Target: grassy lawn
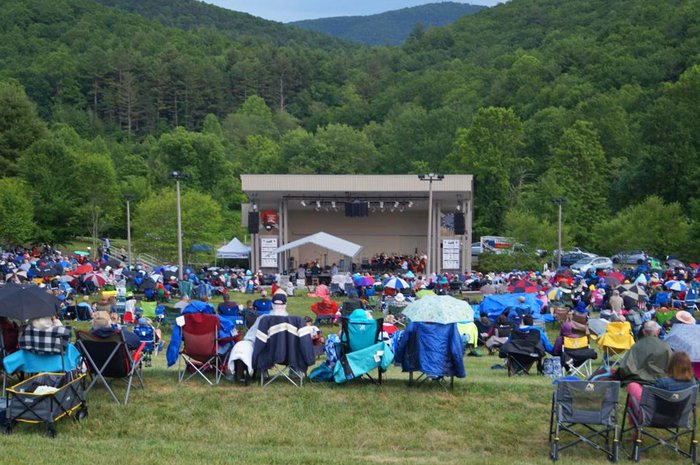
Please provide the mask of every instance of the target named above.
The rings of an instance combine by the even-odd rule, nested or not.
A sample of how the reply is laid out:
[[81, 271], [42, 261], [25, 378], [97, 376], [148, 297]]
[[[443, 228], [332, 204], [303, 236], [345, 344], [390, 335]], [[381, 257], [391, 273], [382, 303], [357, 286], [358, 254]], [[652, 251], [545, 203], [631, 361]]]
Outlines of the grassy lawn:
[[[408, 375], [395, 366], [390, 369], [381, 388], [361, 382], [339, 386], [328, 384], [308, 384], [300, 389], [281, 382], [262, 389], [257, 385], [246, 387], [222, 379], [221, 385], [212, 387], [195, 378], [178, 386], [176, 367], [167, 368], [162, 354], [155, 358], [152, 368], [144, 368], [145, 390], [134, 390], [128, 407], [117, 407], [103, 388], [90, 391], [88, 418], [79, 423], [67, 418], [57, 423], [58, 437], [54, 440], [43, 437], [41, 426], [19, 424], [10, 436], [1, 437], [4, 464], [53, 463], [80, 464], [218, 464], [228, 463], [261, 464], [348, 464], [371, 463], [430, 464], [549, 464], [547, 438], [552, 387], [549, 379], [538, 376], [509, 378], [504, 370], [491, 370], [491, 365], [503, 362], [497, 356], [465, 357], [468, 377], [456, 381], [454, 393], [447, 393], [433, 386], [407, 388]], [[561, 464], [605, 463], [607, 458], [587, 448], [580, 447], [562, 452]], [[309, 304], [316, 299], [296, 297], [289, 299], [290, 313], [310, 316]], [[664, 451], [656, 451], [641, 458], [647, 464], [682, 463]], [[338, 327], [323, 326], [324, 334]]]

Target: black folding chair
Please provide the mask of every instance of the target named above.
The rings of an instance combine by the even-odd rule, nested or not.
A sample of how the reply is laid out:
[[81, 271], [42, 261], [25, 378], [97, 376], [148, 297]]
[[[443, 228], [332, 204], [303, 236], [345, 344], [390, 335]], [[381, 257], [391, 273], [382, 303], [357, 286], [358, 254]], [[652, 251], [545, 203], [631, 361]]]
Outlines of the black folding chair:
[[[629, 453], [630, 458], [638, 462], [642, 453], [658, 446], [663, 446], [691, 460], [693, 464], [697, 463], [697, 442], [695, 438], [696, 420], [696, 405], [698, 386], [693, 386], [681, 391], [668, 391], [650, 386], [644, 386], [640, 403], [628, 393], [622, 428], [622, 437], [629, 432], [635, 432], [632, 449]], [[686, 450], [679, 440], [689, 436], [689, 440]], [[644, 444], [644, 439], [649, 439], [650, 443]], [[627, 419], [631, 423], [626, 426]]]
[[96, 336], [86, 331], [77, 331], [76, 338], [78, 347], [87, 365], [91, 380], [90, 384], [85, 388], [86, 395], [99, 380], [103, 384], [117, 404], [121, 404], [107, 378], [124, 380], [127, 386], [123, 403], [127, 405], [135, 374], [142, 389], [144, 388], [141, 370], [142, 364], [142, 352], [146, 344], [142, 342], [138, 349], [130, 351], [121, 332], [117, 332], [105, 338]]
[[536, 364], [538, 373], [542, 373], [542, 359], [545, 353], [540, 337], [539, 331], [535, 329], [527, 331], [520, 331], [516, 330], [511, 333], [509, 341], [500, 348], [499, 356], [506, 359], [506, 366], [508, 369], [508, 375], [529, 374], [532, 366]]
[[619, 451], [617, 416], [617, 410], [620, 385], [619, 381], [571, 381], [559, 380], [552, 401], [549, 435], [550, 457], [553, 461], [558, 460], [560, 451], [570, 448], [581, 443], [586, 444], [596, 450], [606, 454], [612, 462], [617, 462]]

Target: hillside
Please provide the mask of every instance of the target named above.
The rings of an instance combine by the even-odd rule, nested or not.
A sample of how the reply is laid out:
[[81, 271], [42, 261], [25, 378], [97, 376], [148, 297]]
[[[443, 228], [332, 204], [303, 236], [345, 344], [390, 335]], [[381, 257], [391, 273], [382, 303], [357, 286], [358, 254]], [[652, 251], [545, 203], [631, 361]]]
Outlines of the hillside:
[[149, 19], [157, 21], [166, 26], [189, 30], [199, 28], [213, 28], [237, 40], [245, 39], [259, 41], [267, 41], [280, 45], [292, 43], [309, 47], [326, 49], [338, 47], [342, 45], [340, 41], [331, 39], [326, 35], [310, 31], [300, 31], [296, 29], [287, 27], [280, 23], [269, 21], [244, 13], [233, 11], [196, 0], [96, 0], [97, 2], [114, 9], [128, 13], [134, 13]]
[[[401, 47], [369, 47], [340, 44], [330, 50], [289, 40], [277, 46], [286, 26], [272, 24], [282, 34], [237, 36], [193, 21], [173, 27], [88, 0], [7, 0], [0, 11], [0, 161], [10, 192], [18, 185], [29, 186], [36, 225], [27, 227], [34, 235], [23, 240], [84, 234], [86, 210], [81, 207], [95, 197], [74, 188], [76, 158], [103, 156], [106, 172], [115, 178], [109, 198], [136, 191], [135, 206], [173, 185], [166, 173], [176, 169], [191, 173], [186, 190], [211, 197], [230, 226], [241, 198], [238, 173], [470, 173], [475, 175], [475, 235], [509, 235], [542, 248], [553, 249], [557, 209], [550, 199], [564, 197], [564, 240], [604, 253], [638, 249], [676, 255], [700, 248], [700, 7], [700, 0], [619, 0], [613, 3], [603, 0], [516, 0], [463, 17], [451, 25], [415, 31]], [[117, 232], [125, 229], [123, 218], [116, 214], [105, 227]], [[111, 204], [101, 211], [122, 211]]]
[[451, 23], [463, 16], [475, 13], [487, 7], [482, 6], [451, 2], [440, 2], [390, 11], [375, 15], [335, 17], [300, 21], [288, 23], [302, 29], [317, 31], [349, 41], [371, 45], [398, 45], [402, 43], [417, 29], [423, 29], [435, 26], [443, 26]]

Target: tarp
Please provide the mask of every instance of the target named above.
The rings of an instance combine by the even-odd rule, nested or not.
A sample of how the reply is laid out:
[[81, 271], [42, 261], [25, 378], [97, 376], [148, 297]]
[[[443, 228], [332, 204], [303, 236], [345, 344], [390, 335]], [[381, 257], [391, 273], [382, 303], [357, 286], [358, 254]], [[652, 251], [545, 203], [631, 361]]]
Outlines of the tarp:
[[217, 249], [217, 258], [242, 259], [246, 259], [250, 257], [251, 247], [247, 246], [240, 242], [237, 238], [233, 238], [228, 244]]
[[324, 232], [319, 232], [314, 234], [289, 243], [282, 246], [273, 251], [273, 253], [280, 253], [309, 243], [314, 244], [349, 257], [354, 257], [362, 250], [363, 246], [351, 242]]
[[[496, 318], [508, 307], [516, 307], [522, 305], [530, 309], [534, 319], [541, 319], [540, 309], [540, 305], [537, 299], [535, 298], [536, 294], [528, 293], [510, 293], [512, 294], [490, 295], [485, 295], [479, 307], [481, 312], [486, 312], [492, 321]], [[518, 303], [521, 296], [525, 298], [525, 304]]]

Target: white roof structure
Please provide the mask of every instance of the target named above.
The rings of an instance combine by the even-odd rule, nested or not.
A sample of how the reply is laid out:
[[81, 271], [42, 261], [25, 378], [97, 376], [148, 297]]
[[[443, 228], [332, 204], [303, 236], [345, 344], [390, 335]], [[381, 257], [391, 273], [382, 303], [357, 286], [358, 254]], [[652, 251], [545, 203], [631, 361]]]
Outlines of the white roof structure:
[[273, 253], [280, 253], [310, 243], [320, 246], [346, 256], [353, 257], [357, 255], [362, 250], [363, 246], [351, 242], [324, 232], [319, 232], [287, 244], [274, 250]]
[[218, 258], [241, 259], [245, 259], [249, 258], [251, 251], [251, 247], [247, 246], [240, 241], [236, 238], [233, 238], [228, 244], [217, 249], [217, 253], [216, 257]]

